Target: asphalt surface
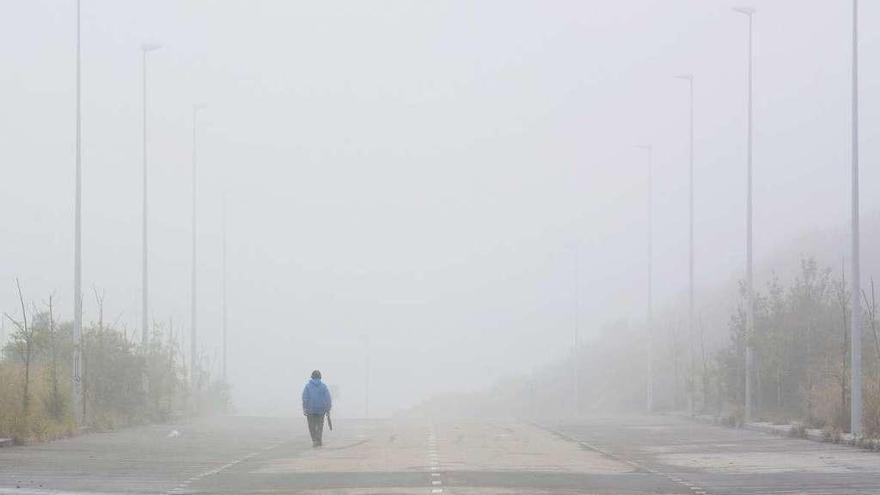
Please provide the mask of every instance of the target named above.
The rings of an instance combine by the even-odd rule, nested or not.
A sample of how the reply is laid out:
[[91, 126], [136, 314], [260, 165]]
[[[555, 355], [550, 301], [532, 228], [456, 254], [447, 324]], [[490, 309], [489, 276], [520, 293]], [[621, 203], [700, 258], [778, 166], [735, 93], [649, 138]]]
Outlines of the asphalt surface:
[[217, 418], [200, 422], [136, 428], [31, 446], [0, 449], [0, 494], [39, 495], [108, 494], [298, 494], [305, 495], [452, 494], [685, 494], [814, 493], [841, 494], [880, 493], [880, 455], [853, 449], [693, 423], [670, 417], [617, 416], [531, 424], [515, 421], [434, 422], [426, 420], [336, 421], [336, 431], [327, 432], [324, 448], [313, 449], [305, 434], [305, 419]]
[[697, 493], [721, 495], [730, 494], [880, 494], [880, 454], [844, 446], [776, 436], [752, 431], [701, 424], [682, 418], [658, 416], [617, 416], [612, 418], [591, 418], [587, 420], [550, 422], [544, 426], [566, 437], [630, 462], [645, 470], [663, 475]]

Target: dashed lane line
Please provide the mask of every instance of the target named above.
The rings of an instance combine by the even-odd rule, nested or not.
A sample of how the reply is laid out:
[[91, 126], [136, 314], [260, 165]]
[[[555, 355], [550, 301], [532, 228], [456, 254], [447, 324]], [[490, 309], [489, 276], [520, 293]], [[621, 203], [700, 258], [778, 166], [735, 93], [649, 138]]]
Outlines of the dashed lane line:
[[428, 449], [427, 457], [428, 457], [431, 473], [431, 478], [430, 482], [431, 488], [431, 494], [443, 494], [441, 473], [436, 471], [440, 471], [440, 464], [437, 449], [436, 427], [432, 424], [429, 429], [427, 441]]
[[288, 441], [279, 441], [268, 445], [258, 450], [245, 455], [238, 459], [213, 469], [195, 475], [182, 482], [175, 487], [163, 493], [163, 495], [178, 495], [186, 492], [190, 484], [200, 480], [205, 477], [215, 475], [265, 452], [275, 448], [287, 442]]

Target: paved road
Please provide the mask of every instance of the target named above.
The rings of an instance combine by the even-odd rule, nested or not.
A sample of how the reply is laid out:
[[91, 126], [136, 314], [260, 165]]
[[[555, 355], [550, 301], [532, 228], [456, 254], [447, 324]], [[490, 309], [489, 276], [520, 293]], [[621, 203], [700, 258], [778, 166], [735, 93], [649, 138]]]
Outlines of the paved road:
[[687, 493], [676, 483], [588, 449], [538, 427], [519, 422], [487, 422], [435, 423], [424, 420], [390, 421], [337, 421], [337, 430], [327, 435], [324, 448], [314, 449], [303, 435], [304, 419], [225, 418], [188, 425], [152, 426], [105, 434], [97, 434], [35, 446], [0, 449], [0, 494], [45, 495], [108, 493], [197, 494], [431, 494], [476, 495], [480, 494]]
[[164, 493], [203, 473], [216, 469], [232, 461], [277, 444], [290, 438], [289, 424], [280, 420], [241, 418], [227, 418], [190, 424], [154, 426], [127, 429], [118, 432], [94, 434], [26, 447], [0, 448], [0, 494], [83, 493]]
[[697, 493], [720, 494], [880, 494], [880, 454], [837, 445], [778, 437], [756, 432], [699, 424], [681, 418], [658, 416], [617, 416], [612, 418], [592, 418], [588, 420], [550, 422], [544, 425], [568, 438], [579, 441], [650, 471], [662, 474]]
[[339, 495], [418, 494], [471, 495], [494, 494], [681, 494], [818, 493], [837, 494], [880, 493], [880, 455], [845, 448], [691, 423], [680, 419], [661, 417], [619, 417], [545, 423], [540, 426], [512, 421], [431, 422], [426, 420], [386, 421], [338, 421], [337, 430], [327, 435], [325, 448], [313, 449], [304, 435], [304, 419], [220, 418], [189, 424], [144, 427], [26, 447], [0, 449], [0, 494], [36, 495], [111, 494], [262, 494]]

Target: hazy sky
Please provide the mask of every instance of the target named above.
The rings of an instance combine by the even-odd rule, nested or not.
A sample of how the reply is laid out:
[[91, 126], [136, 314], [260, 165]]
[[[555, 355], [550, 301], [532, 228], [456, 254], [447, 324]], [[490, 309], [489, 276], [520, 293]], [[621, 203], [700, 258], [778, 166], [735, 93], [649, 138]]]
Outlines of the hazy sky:
[[[371, 338], [371, 413], [385, 414], [441, 391], [476, 389], [505, 374], [529, 371], [567, 353], [572, 339], [574, 242], [581, 242], [581, 324], [585, 334], [611, 318], [643, 315], [646, 211], [644, 156], [632, 144], [655, 145], [656, 292], [661, 301], [679, 297], [687, 278], [687, 86], [673, 75], [694, 73], [696, 108], [696, 229], [698, 284], [705, 287], [740, 276], [744, 262], [746, 18], [731, 11], [732, 2], [699, 0], [412, 2], [179, 1], [82, 0], [85, 320], [97, 319], [91, 286], [106, 291], [106, 318], [140, 331], [142, 42], [164, 45], [148, 56], [151, 296], [153, 319], [189, 331], [192, 103], [207, 103], [200, 117], [198, 175], [200, 332], [206, 353], [217, 354], [220, 341], [220, 208], [222, 192], [228, 194], [231, 380], [240, 410], [294, 414], [306, 372], [318, 366], [338, 389], [340, 414], [362, 413], [366, 336]], [[758, 258], [807, 231], [848, 223], [850, 4], [844, 1], [758, 0], [755, 22], [755, 244]], [[72, 301], [74, 126], [74, 0], [3, 0], [0, 6], [0, 310], [15, 311], [14, 277], [20, 277], [27, 297], [38, 303], [54, 292], [67, 319]], [[863, 207], [868, 212], [880, 206], [880, 85], [880, 4], [862, 1]]]

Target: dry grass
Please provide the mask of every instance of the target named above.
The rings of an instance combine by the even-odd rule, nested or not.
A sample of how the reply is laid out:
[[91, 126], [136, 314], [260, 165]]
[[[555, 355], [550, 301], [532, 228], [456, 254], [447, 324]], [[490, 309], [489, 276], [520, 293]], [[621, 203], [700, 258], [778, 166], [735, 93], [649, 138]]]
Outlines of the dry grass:
[[47, 376], [44, 369], [38, 369], [33, 371], [30, 389], [31, 400], [29, 410], [26, 414], [22, 406], [24, 374], [21, 366], [3, 361], [0, 365], [0, 437], [12, 438], [17, 443], [51, 440], [71, 435], [75, 430], [73, 419], [67, 415], [53, 417], [48, 412], [46, 407], [48, 395]]

